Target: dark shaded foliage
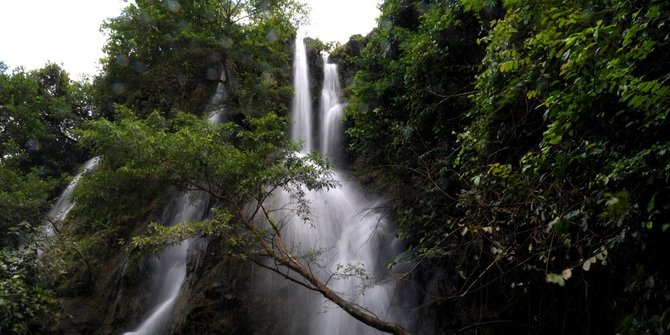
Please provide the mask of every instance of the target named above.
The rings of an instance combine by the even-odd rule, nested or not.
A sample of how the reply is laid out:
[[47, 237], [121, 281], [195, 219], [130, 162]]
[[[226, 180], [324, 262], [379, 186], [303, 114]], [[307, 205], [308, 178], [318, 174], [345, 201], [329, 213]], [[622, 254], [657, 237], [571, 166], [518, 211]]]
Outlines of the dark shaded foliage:
[[347, 114], [354, 126], [348, 130], [360, 175], [393, 197], [393, 212], [399, 218], [400, 232], [411, 244], [414, 254], [426, 268], [438, 265], [445, 270], [439, 292], [432, 292], [435, 310], [439, 332], [598, 333], [662, 334], [668, 331], [669, 267], [657, 257], [668, 253], [668, 173], [670, 169], [668, 154], [669, 68], [659, 57], [668, 51], [668, 3], [653, 0], [632, 2], [604, 1], [502, 1], [385, 1], [378, 27], [370, 34], [359, 61]]

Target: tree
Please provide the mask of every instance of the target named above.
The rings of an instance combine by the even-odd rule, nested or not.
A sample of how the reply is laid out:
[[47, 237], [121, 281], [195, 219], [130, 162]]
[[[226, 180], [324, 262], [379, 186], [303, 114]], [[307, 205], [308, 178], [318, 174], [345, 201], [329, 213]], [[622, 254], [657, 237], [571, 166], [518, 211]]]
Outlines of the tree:
[[0, 160], [0, 232], [0, 331], [16, 334], [27, 334], [43, 331], [54, 320], [57, 306], [53, 292], [47, 289], [43, 282], [41, 264], [38, 258], [37, 248], [44, 234], [43, 228], [43, 216], [49, 208], [49, 195], [56, 185], [52, 179], [44, 178], [33, 172], [25, 173], [6, 165]]
[[85, 120], [91, 117], [87, 84], [75, 83], [71, 82], [66, 72], [56, 64], [47, 64], [44, 68], [27, 72], [20, 68], [9, 74], [0, 66], [0, 149], [0, 156], [4, 165], [15, 167], [27, 172], [33, 169], [39, 170], [40, 175], [57, 176], [63, 172], [70, 171], [81, 161], [83, 154], [78, 150], [71, 132]]
[[29, 334], [42, 331], [54, 320], [57, 306], [53, 292], [47, 288], [42, 279], [42, 270], [37, 251], [39, 242], [43, 237], [43, 216], [49, 208], [49, 193], [54, 189], [55, 183], [49, 179], [43, 179], [35, 173], [26, 174], [6, 166], [0, 160], [0, 232], [0, 331], [16, 334]]
[[[111, 170], [160, 181], [167, 184], [179, 185], [182, 189], [203, 191], [209, 194], [221, 204], [212, 218], [204, 221], [170, 228], [153, 224], [154, 236], [135, 238], [136, 245], [147, 247], [162, 247], [166, 244], [176, 243], [195, 234], [215, 235], [225, 237], [230, 254], [281, 274], [291, 281], [308, 289], [318, 292], [357, 319], [374, 328], [397, 334], [408, 334], [407, 330], [394, 323], [384, 321], [342, 298], [310, 270], [313, 254], [296, 253], [294, 246], [287, 245], [282, 237], [286, 232], [286, 223], [279, 219], [278, 211], [292, 210], [304, 220], [309, 221], [309, 208], [303, 189], [318, 190], [336, 186], [325, 162], [315, 154], [304, 157], [295, 154], [298, 148], [286, 136], [287, 122], [271, 113], [258, 118], [248, 118], [243, 127], [230, 123], [211, 125], [196, 117], [180, 114], [173, 120], [168, 120], [153, 112], [145, 121], [126, 113], [115, 122], [101, 120], [89, 123], [80, 134], [84, 145], [103, 157], [99, 171]], [[286, 191], [294, 197], [293, 203], [273, 208], [268, 207], [266, 200], [277, 190]], [[286, 275], [287, 270], [292, 271], [293, 275]]]
[[[304, 14], [302, 7], [292, 0], [238, 0], [208, 1], [139, 1], [128, 6], [120, 16], [106, 21], [102, 28], [110, 35], [104, 50], [107, 56], [103, 61], [103, 75], [97, 79], [99, 105], [104, 115], [113, 116], [113, 103], [120, 103], [134, 108], [138, 114], [147, 115], [155, 109], [160, 109], [166, 115], [178, 110], [196, 114], [201, 112], [223, 71], [228, 82], [232, 101], [241, 100], [239, 104], [246, 108], [248, 100], [265, 102], [267, 97], [257, 97], [255, 93], [268, 91], [282, 91], [285, 96], [286, 77], [280, 69], [290, 62], [283, 60], [289, 56], [284, 45], [295, 32], [292, 24], [301, 19]], [[236, 92], [237, 85], [233, 83], [239, 77], [241, 92]]]
[[66, 72], [58, 65], [49, 63], [40, 69], [29, 71], [19, 68], [8, 74], [5, 64], [0, 61], [0, 214], [0, 296], [0, 332], [19, 334], [42, 332], [57, 318], [55, 294], [48, 289], [44, 279], [44, 268], [38, 250], [42, 250], [45, 236], [44, 219], [59, 185], [81, 160], [83, 153], [76, 144], [73, 129], [92, 116], [88, 83], [72, 83]]
[[34, 250], [12, 250], [2, 248], [0, 252], [0, 330], [10, 334], [27, 334], [44, 333], [52, 321], [57, 318], [57, 304], [53, 292], [45, 288], [37, 274], [40, 270], [41, 265], [36, 259]]

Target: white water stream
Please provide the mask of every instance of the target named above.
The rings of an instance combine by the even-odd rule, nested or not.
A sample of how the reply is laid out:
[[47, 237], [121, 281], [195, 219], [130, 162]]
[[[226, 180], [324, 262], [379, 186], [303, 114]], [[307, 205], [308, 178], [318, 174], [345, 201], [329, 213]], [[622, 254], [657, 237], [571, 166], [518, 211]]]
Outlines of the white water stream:
[[323, 86], [321, 94], [320, 109], [321, 128], [320, 132], [321, 140], [321, 153], [330, 159], [330, 161], [336, 164], [340, 163], [342, 158], [341, 154], [344, 144], [342, 140], [343, 132], [343, 126], [342, 121], [344, 104], [340, 103], [340, 96], [341, 92], [338, 73], [336, 64], [327, 63], [327, 56], [324, 55], [324, 77]]
[[[152, 270], [153, 278], [149, 294], [148, 311], [142, 323], [133, 331], [124, 333], [124, 335], [159, 335], [172, 333], [172, 313], [186, 276], [188, 250], [193, 240], [188, 239], [175, 246], [166, 248], [154, 261], [154, 265]], [[164, 214], [163, 225], [170, 226], [203, 219], [206, 212], [210, 197], [206, 193], [198, 191], [184, 192], [173, 201], [173, 206], [169, 206]], [[208, 122], [215, 124], [220, 123], [226, 108], [222, 106], [225, 99], [225, 87], [223, 83], [226, 74], [222, 69], [220, 81], [207, 109], [209, 113]]]
[[[178, 245], [167, 248], [154, 260], [153, 273], [153, 278], [149, 295], [149, 309], [144, 320], [134, 331], [125, 333], [125, 335], [155, 335], [171, 333], [171, 314], [182, 285], [186, 276], [187, 252], [192, 240], [186, 240]], [[174, 200], [174, 207], [166, 212], [164, 225], [169, 226], [202, 219], [208, 202], [208, 197], [204, 194], [197, 192], [185, 192]]]
[[304, 111], [301, 113], [292, 113], [291, 118], [290, 135], [292, 141], [302, 143], [303, 147], [303, 152], [310, 152], [314, 149], [311, 132], [313, 123], [311, 101], [309, 89], [309, 77], [306, 52], [304, 43], [297, 43], [295, 49], [293, 68], [294, 82], [294, 95], [292, 104], [294, 110]]
[[84, 174], [95, 169], [100, 161], [100, 157], [93, 157], [84, 163], [80, 170], [64, 190], [62, 191], [53, 207], [48, 211], [42, 230], [47, 238], [46, 241], [47, 244], [41, 246], [36, 250], [40, 255], [47, 249], [52, 247], [54, 234], [61, 228], [63, 221], [74, 207], [75, 203], [72, 198], [72, 194]]
[[[80, 171], [73, 179], [63, 191], [52, 208], [47, 215], [48, 219], [54, 224], [64, 220], [75, 204], [73, 200], [71, 199], [72, 193], [76, 187], [82, 175], [96, 168], [99, 162], [99, 157], [94, 157], [84, 163]], [[50, 223], [47, 226], [47, 231], [49, 235], [53, 234], [53, 228]]]
[[[305, 195], [310, 203], [312, 222], [306, 223], [297, 217], [285, 217], [277, 218], [288, 222], [284, 232], [288, 245], [294, 249], [294, 254], [307, 254], [318, 255], [311, 262], [310, 269], [332, 289], [351, 302], [362, 306], [382, 319], [395, 321], [407, 326], [412, 326], [414, 316], [410, 311], [414, 304], [410, 293], [399, 289], [398, 281], [390, 278], [384, 262], [396, 260], [402, 252], [402, 245], [395, 237], [392, 227], [379, 210], [381, 202], [364, 194], [359, 185], [343, 172], [336, 169], [334, 177], [341, 183], [340, 187], [326, 191], [313, 192], [307, 191]], [[277, 297], [279, 307], [274, 310], [283, 324], [283, 334], [379, 334], [379, 332], [358, 321], [318, 294], [294, 284], [278, 276], [261, 278], [260, 286]], [[324, 63], [324, 79], [320, 112], [320, 152], [337, 166], [341, 161], [343, 138], [341, 93], [336, 65]], [[291, 116], [291, 139], [304, 144], [301, 154], [308, 154], [312, 148], [311, 126], [312, 112], [309, 91], [308, 71], [303, 41], [298, 39], [295, 46], [294, 81], [295, 96]], [[290, 195], [279, 192], [272, 200], [273, 207], [277, 208], [291, 201]]]

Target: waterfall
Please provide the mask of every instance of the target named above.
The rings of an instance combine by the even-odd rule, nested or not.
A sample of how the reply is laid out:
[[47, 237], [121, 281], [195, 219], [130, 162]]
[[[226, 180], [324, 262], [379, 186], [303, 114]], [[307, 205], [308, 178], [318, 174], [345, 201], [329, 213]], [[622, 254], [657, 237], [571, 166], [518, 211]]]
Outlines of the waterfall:
[[66, 188], [62, 191], [53, 207], [48, 211], [42, 230], [47, 238], [46, 240], [46, 244], [38, 247], [37, 252], [40, 255], [47, 249], [53, 246], [53, 242], [52, 238], [59, 227], [58, 227], [67, 216], [74, 206], [75, 204], [71, 197], [81, 178], [84, 174], [95, 169], [100, 161], [99, 157], [93, 157], [84, 163], [80, 170]]
[[[187, 252], [192, 240], [185, 240], [178, 245], [166, 248], [154, 261], [153, 272], [154, 273], [149, 296], [149, 302], [151, 307], [144, 320], [136, 330], [124, 334], [129, 335], [156, 335], [169, 333], [171, 314], [182, 285], [186, 276]], [[169, 226], [202, 219], [209, 199], [203, 192], [185, 192], [173, 200], [174, 206], [169, 206], [164, 215], [164, 224]]]
[[[346, 299], [367, 309], [382, 319], [395, 321], [411, 327], [413, 313], [409, 312], [407, 307], [413, 305], [413, 296], [398, 290], [397, 281], [389, 279], [385, 262], [398, 258], [402, 251], [402, 245], [395, 237], [392, 227], [383, 214], [374, 209], [381, 206], [381, 202], [365, 195], [358, 184], [349, 178], [345, 172], [336, 169], [333, 174], [342, 186], [326, 191], [312, 192], [305, 190], [305, 197], [310, 203], [312, 225], [307, 224], [297, 217], [277, 218], [287, 221], [285, 238], [296, 254], [317, 255], [310, 268], [320, 279]], [[267, 293], [276, 296], [278, 306], [275, 312], [282, 323], [280, 333], [287, 334], [381, 334], [375, 330], [356, 320], [320, 295], [291, 283], [278, 275], [260, 283], [266, 286]], [[342, 105], [339, 99], [341, 94], [336, 64], [325, 64], [323, 91], [321, 95], [321, 108], [320, 147], [323, 154], [330, 159], [337, 161], [342, 144]], [[303, 120], [311, 120], [310, 98], [306, 78], [308, 73], [304, 44], [299, 38], [295, 46], [295, 94], [292, 115], [291, 139], [311, 144], [311, 123]], [[291, 201], [290, 195], [278, 192], [271, 201], [275, 209]], [[302, 154], [307, 153], [311, 145], [305, 145]]]
[[334, 163], [339, 163], [341, 159], [341, 152], [343, 145], [342, 137], [343, 135], [342, 123], [343, 105], [340, 101], [340, 96], [341, 92], [337, 68], [336, 64], [327, 63], [327, 55], [324, 55], [324, 77], [320, 104], [321, 134], [321, 152]]
[[303, 146], [302, 153], [308, 153], [313, 150], [312, 138], [311, 134], [312, 130], [312, 105], [309, 89], [309, 78], [306, 51], [304, 43], [301, 39], [296, 39], [294, 61], [294, 95], [292, 104], [293, 114], [291, 118], [291, 125], [290, 129], [291, 139], [295, 142], [301, 142]]
[[71, 198], [72, 193], [76, 187], [82, 175], [96, 168], [99, 162], [99, 157], [94, 157], [85, 162], [80, 171], [73, 179], [63, 191], [50, 211], [48, 212], [47, 217], [50, 222], [46, 228], [48, 236], [53, 234], [53, 227], [52, 225], [64, 220], [75, 204]]
[[[188, 239], [177, 245], [164, 249], [154, 261], [152, 268], [153, 278], [150, 288], [148, 310], [143, 322], [133, 331], [124, 333], [124, 335], [158, 335], [172, 333], [172, 313], [186, 276], [187, 258], [189, 246], [193, 243], [193, 239]], [[183, 193], [171, 201], [173, 206], [168, 206], [164, 213], [162, 222], [166, 227], [203, 219], [210, 199], [209, 195], [201, 191], [188, 191]], [[215, 94], [206, 108], [208, 115], [207, 121], [214, 124], [220, 123], [225, 111], [224, 101], [226, 97], [225, 87], [223, 83], [225, 76], [225, 69], [221, 68], [221, 78], [217, 86]]]

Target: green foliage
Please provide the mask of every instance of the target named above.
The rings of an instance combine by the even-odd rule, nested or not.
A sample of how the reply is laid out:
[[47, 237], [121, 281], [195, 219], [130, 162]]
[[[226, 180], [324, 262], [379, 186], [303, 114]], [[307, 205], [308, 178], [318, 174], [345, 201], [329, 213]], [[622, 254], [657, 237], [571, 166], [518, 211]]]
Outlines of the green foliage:
[[[457, 307], [478, 306], [511, 319], [532, 320], [526, 327], [532, 332], [551, 332], [557, 328], [584, 332], [585, 315], [611, 333], [667, 333], [668, 295], [661, 293], [670, 286], [670, 268], [655, 258], [668, 252], [668, 168], [670, 73], [663, 56], [670, 51], [668, 4], [663, 1], [504, 1], [500, 4], [485, 1], [419, 2], [385, 1], [377, 29], [371, 33], [361, 57], [347, 114], [354, 126], [348, 130], [360, 175], [374, 181], [394, 197], [394, 211], [398, 215], [401, 236], [408, 240], [415, 255], [425, 263], [442, 264], [460, 277], [445, 282], [443, 306], [450, 306], [450, 296], [464, 299]], [[507, 306], [508, 301], [526, 300], [528, 308]], [[553, 296], [558, 286], [562, 286], [564, 299]], [[443, 326], [449, 330], [468, 318]], [[570, 310], [568, 319], [553, 317]], [[586, 288], [600, 286], [595, 292]]]
[[73, 129], [91, 116], [89, 84], [70, 82], [66, 72], [55, 64], [47, 64], [44, 68], [27, 72], [20, 68], [8, 74], [6, 66], [0, 62], [0, 214], [0, 299], [0, 333], [25, 334], [43, 333], [58, 317], [56, 311], [58, 307], [53, 293], [49, 290], [43, 277], [44, 268], [37, 250], [43, 251], [46, 232], [44, 217], [51, 205], [51, 201], [62, 179], [83, 159], [83, 153], [76, 145], [76, 139], [72, 136]]
[[[232, 249], [239, 247], [240, 241], [239, 233], [235, 231], [235, 227], [231, 223], [233, 217], [228, 211], [214, 210], [214, 215], [206, 221], [184, 223], [170, 227], [165, 226], [157, 223], [151, 223], [148, 228], [147, 235], [133, 237], [133, 244], [138, 247], [144, 249], [149, 249], [155, 252], [158, 252], [164, 249], [166, 245], [173, 245], [178, 244], [187, 239], [194, 236], [228, 236], [226, 246]], [[244, 246], [249, 247], [251, 243]]]
[[37, 277], [38, 265], [35, 251], [29, 248], [16, 251], [0, 249], [0, 330], [9, 334], [30, 334], [46, 332], [47, 327], [57, 318], [56, 311], [58, 306], [52, 292], [46, 289]]
[[110, 34], [105, 50], [107, 57], [104, 61], [104, 74], [97, 79], [98, 104], [106, 116], [113, 115], [113, 103], [120, 103], [134, 108], [137, 113], [147, 115], [155, 109], [160, 109], [164, 115], [171, 115], [175, 109], [197, 114], [201, 112], [223, 72], [227, 73], [225, 79], [239, 104], [245, 110], [253, 103], [270, 105], [267, 100], [273, 95], [285, 96], [289, 93], [285, 71], [288, 55], [285, 47], [288, 39], [295, 31], [292, 24], [298, 21], [304, 13], [302, 7], [292, 0], [254, 1], [207, 1], [193, 2], [171, 2], [139, 1], [128, 6], [120, 16], [106, 21], [102, 28]]
[[7, 167], [0, 165], [0, 211], [2, 215], [0, 219], [0, 248], [10, 247], [15, 248], [24, 243], [31, 240], [32, 236], [37, 233], [42, 225], [42, 217], [49, 207], [48, 196], [54, 187], [53, 181], [40, 178], [34, 173], [24, 175]]
[[238, 112], [257, 117], [269, 111], [280, 114], [287, 113], [290, 100], [292, 95], [291, 78], [291, 57], [289, 53], [291, 42], [295, 36], [295, 27], [291, 24], [292, 18], [285, 13], [274, 13], [256, 24], [244, 26], [236, 40], [236, 44], [228, 47], [225, 52], [231, 64], [233, 72], [237, 74], [238, 84], [231, 87], [232, 96], [230, 100], [235, 102], [230, 105]]
[[48, 195], [55, 185], [52, 180], [42, 179], [35, 173], [25, 174], [0, 164], [0, 234], [0, 331], [16, 334], [26, 334], [41, 330], [52, 321], [56, 306], [53, 294], [46, 289], [39, 277], [41, 271], [37, 259], [37, 243], [44, 235], [43, 216], [49, 208]]
[[47, 64], [44, 68], [28, 72], [20, 68], [8, 74], [5, 68], [0, 67], [0, 116], [0, 157], [3, 165], [20, 169], [25, 172], [35, 170], [39, 175], [58, 176], [63, 172], [72, 170], [82, 159], [82, 154], [78, 149], [71, 134], [72, 130], [90, 117], [90, 101], [87, 84], [71, 82], [66, 72], [56, 64]]
[[446, 200], [451, 187], [457, 188], [458, 184], [447, 183], [447, 179], [452, 173], [444, 157], [449, 157], [456, 140], [456, 130], [460, 130], [464, 121], [460, 116], [472, 105], [467, 97], [474, 85], [472, 81], [482, 56], [483, 47], [477, 45], [476, 38], [481, 30], [478, 16], [441, 2], [435, 2], [427, 5], [406, 1], [388, 1], [383, 4], [379, 27], [368, 36], [368, 42], [361, 54], [362, 69], [356, 74], [351, 92], [352, 97], [347, 109], [347, 117], [355, 125], [347, 131], [358, 159], [358, 166], [362, 166], [371, 180], [378, 180], [392, 194], [403, 194], [398, 204], [401, 224], [407, 229], [402, 235], [413, 235], [417, 240], [438, 238], [448, 232], [449, 227], [437, 234], [427, 228], [436, 226], [429, 223], [430, 218], [443, 217], [445, 212], [437, 207]]
[[[140, 119], [127, 112], [116, 116], [116, 122], [101, 120], [91, 122], [79, 133], [83, 144], [102, 157], [101, 167], [94, 173], [115, 176], [130, 176], [136, 184], [176, 185], [181, 189], [204, 191], [219, 202], [222, 209], [206, 221], [171, 227], [165, 227], [154, 224], [150, 226], [151, 237], [138, 237], [133, 240], [136, 245], [156, 250], [166, 244], [174, 244], [195, 234], [224, 236], [231, 253], [245, 258], [254, 256], [260, 249], [258, 237], [274, 229], [272, 221], [264, 222], [268, 229], [261, 227], [250, 229], [249, 222], [252, 218], [243, 209], [249, 201], [260, 205], [274, 190], [281, 189], [296, 196], [296, 213], [308, 221], [308, 204], [304, 197], [304, 188], [312, 190], [333, 187], [335, 182], [331, 179], [326, 162], [316, 155], [303, 157], [296, 154], [298, 147], [289, 140], [286, 134], [288, 126], [286, 120], [270, 113], [258, 118], [246, 119], [242, 126], [232, 123], [214, 125], [191, 115], [180, 113], [172, 120], [164, 119], [157, 111], [145, 119]], [[79, 198], [86, 204], [92, 204], [84, 198]]]
[[[102, 165], [132, 176], [168, 182], [188, 188], [204, 189], [229, 195], [229, 200], [246, 199], [261, 192], [265, 186], [274, 185], [291, 188], [296, 187], [288, 176], [297, 175], [313, 179], [315, 184], [322, 164], [316, 157], [297, 157], [292, 153], [297, 147], [289, 141], [286, 135], [287, 121], [271, 113], [256, 119], [247, 119], [243, 128], [233, 123], [212, 125], [196, 117], [178, 113], [174, 120], [163, 119], [158, 113], [153, 113], [144, 121], [127, 113], [116, 122], [102, 120], [89, 123], [80, 134], [82, 143], [95, 153], [103, 156]], [[305, 164], [311, 160], [317, 165], [310, 167]]]
[[139, 1], [128, 6], [120, 16], [106, 21], [103, 27], [110, 34], [104, 50], [108, 58], [103, 62], [105, 75], [97, 79], [98, 93], [105, 114], [110, 115], [113, 102], [125, 103], [136, 108], [138, 112], [147, 113], [156, 108], [162, 108], [167, 114], [173, 106], [189, 110], [195, 110], [194, 103], [202, 103], [203, 97], [210, 92], [205, 84], [218, 79], [218, 57], [216, 53], [217, 37], [222, 34], [210, 2], [191, 3]]

